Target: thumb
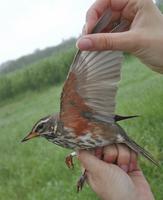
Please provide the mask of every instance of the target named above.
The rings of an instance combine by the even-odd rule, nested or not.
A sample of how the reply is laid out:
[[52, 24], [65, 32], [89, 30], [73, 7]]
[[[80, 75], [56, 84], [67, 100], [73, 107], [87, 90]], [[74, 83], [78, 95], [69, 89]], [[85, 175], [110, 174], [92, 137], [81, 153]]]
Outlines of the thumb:
[[90, 34], [83, 36], [77, 41], [77, 47], [81, 50], [97, 51], [106, 50], [119, 50], [123, 51], [132, 52], [136, 51], [136, 49], [138, 49], [139, 42], [141, 42], [137, 40], [140, 40], [140, 35], [138, 36], [136, 35], [138, 34], [132, 31], [125, 31], [127, 32], [113, 33], [106, 33]]
[[[109, 168], [109, 164], [107, 164], [99, 159], [95, 156], [90, 153], [90, 152], [82, 150], [83, 151], [79, 151], [78, 153], [78, 157], [82, 164], [85, 169], [92, 174], [98, 174], [101, 170], [106, 168], [106, 165], [108, 169]], [[112, 165], [111, 163], [110, 165]]]

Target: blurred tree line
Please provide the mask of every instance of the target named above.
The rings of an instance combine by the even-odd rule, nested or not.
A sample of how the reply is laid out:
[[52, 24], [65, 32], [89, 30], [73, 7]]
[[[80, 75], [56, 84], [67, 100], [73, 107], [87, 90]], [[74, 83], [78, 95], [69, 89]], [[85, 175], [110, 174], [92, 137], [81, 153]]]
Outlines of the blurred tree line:
[[[55, 85], [63, 82], [67, 75], [68, 71], [73, 59], [75, 52], [75, 39], [71, 37], [71, 39], [64, 41], [59, 45], [54, 47], [47, 48], [44, 50], [38, 50], [31, 54], [20, 58], [14, 61], [7, 62], [2, 65], [7, 65], [0, 73], [0, 101], [10, 98], [22, 93], [30, 90], [32, 91], [39, 90], [48, 86]], [[125, 53], [125, 57], [130, 57], [129, 53]]]
[[1, 74], [0, 79], [0, 101], [12, 97], [29, 90], [39, 90], [47, 86], [54, 85], [60, 83], [64, 81], [67, 74], [73, 58], [75, 52], [75, 48], [71, 44], [71, 48], [66, 48], [61, 51], [59, 51], [53, 55], [34, 63], [20, 70], [17, 70], [11, 73], [3, 74]]
[[56, 54], [57, 53], [64, 51], [66, 49], [68, 49], [75, 45], [76, 38], [71, 38], [67, 40], [63, 40], [62, 43], [56, 46], [45, 48], [47, 49], [39, 50], [40, 49], [35, 50], [35, 52], [31, 54], [23, 56], [15, 60], [11, 60], [4, 63], [0, 65], [0, 71], [1, 75], [2, 73], [4, 74], [15, 71], [15, 70], [25, 68], [30, 65], [34, 63], [42, 60], [46, 58]]

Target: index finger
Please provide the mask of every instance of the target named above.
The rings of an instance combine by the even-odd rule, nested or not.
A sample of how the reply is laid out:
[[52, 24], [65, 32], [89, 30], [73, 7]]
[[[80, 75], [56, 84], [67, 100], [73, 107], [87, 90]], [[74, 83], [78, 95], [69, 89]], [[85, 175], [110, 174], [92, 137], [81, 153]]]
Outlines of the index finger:
[[96, 0], [96, 1], [88, 10], [86, 16], [86, 32], [87, 34], [90, 33], [93, 28], [104, 11], [105, 10], [109, 7], [110, 1], [111, 0]]
[[[128, 0], [96, 0], [94, 4], [88, 9], [86, 16], [86, 31], [84, 31], [88, 34], [91, 33], [91, 32], [93, 28], [97, 22], [106, 9], [110, 8], [112, 11], [112, 20], [115, 21], [122, 17], [126, 17], [126, 12], [124, 15], [123, 11], [129, 2], [131, 3], [133, 3]], [[135, 0], [132, 1], [136, 2]], [[132, 6], [134, 7], [133, 4]]]

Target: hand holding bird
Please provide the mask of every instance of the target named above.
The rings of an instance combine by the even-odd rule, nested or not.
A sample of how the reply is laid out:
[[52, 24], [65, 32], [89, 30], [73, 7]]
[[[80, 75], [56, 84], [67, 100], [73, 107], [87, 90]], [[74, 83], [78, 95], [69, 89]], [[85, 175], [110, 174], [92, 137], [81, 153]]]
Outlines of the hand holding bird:
[[[90, 7], [87, 13], [86, 20], [85, 31], [87, 34], [82, 37], [78, 40], [77, 45], [81, 50], [87, 51], [91, 51], [118, 50], [122, 51], [129, 52], [136, 56], [144, 63], [153, 70], [160, 73], [163, 73], [163, 61], [162, 57], [163, 47], [163, 27], [163, 18], [162, 14], [154, 3], [154, 2], [158, 1], [147, 0], [96, 0], [94, 4]], [[122, 33], [118, 33], [114, 34], [110, 33], [110, 26], [106, 26], [106, 28], [102, 34], [90, 34], [98, 19], [109, 7], [112, 11], [112, 14], [115, 21], [120, 19], [124, 19], [128, 21], [130, 25], [126, 31]], [[158, 0], [161, 4], [162, 0]]]

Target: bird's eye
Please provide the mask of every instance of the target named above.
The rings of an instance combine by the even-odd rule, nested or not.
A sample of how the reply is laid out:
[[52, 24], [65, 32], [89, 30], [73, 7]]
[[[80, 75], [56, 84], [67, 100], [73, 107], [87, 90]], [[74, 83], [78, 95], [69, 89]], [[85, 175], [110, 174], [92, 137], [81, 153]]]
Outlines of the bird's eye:
[[43, 129], [44, 125], [43, 127], [43, 124], [39, 124], [37, 127], [37, 130], [39, 130]]

